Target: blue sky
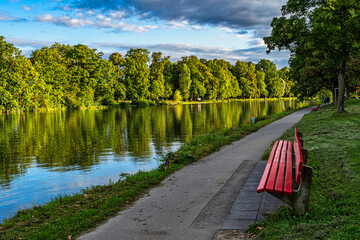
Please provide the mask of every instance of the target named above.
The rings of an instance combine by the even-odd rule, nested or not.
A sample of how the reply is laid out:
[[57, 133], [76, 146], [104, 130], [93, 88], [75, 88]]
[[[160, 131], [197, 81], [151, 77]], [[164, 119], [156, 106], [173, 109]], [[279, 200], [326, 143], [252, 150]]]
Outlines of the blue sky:
[[274, 61], [280, 67], [287, 66], [289, 56], [288, 52], [275, 51], [268, 55], [262, 38], [270, 34], [271, 30], [270, 25], [272, 18], [280, 15], [281, 6], [285, 4], [285, 0], [141, 0], [1, 0], [0, 5], [0, 36], [4, 36], [6, 41], [12, 43], [22, 51], [28, 57], [34, 49], [50, 45], [56, 42], [72, 45], [82, 43], [105, 53], [105, 58], [114, 52], [126, 53], [130, 48], [147, 48], [150, 52], [160, 51], [165, 55], [171, 56], [171, 60], [175, 61], [184, 56], [195, 55], [200, 58], [213, 59], [224, 59], [233, 63], [237, 60], [257, 62], [263, 58]]

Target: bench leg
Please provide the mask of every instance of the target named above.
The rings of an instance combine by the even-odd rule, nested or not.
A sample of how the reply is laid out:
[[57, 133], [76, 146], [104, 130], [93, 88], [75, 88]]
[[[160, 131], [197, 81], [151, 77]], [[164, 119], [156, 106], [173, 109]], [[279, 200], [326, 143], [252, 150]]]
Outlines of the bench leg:
[[293, 206], [293, 214], [296, 215], [300, 215], [305, 213], [308, 211], [309, 205], [310, 191], [312, 179], [312, 169], [310, 166], [304, 165], [303, 168], [301, 182], [301, 186], [299, 190], [299, 191], [294, 193], [293, 203], [292, 208]]
[[312, 179], [312, 169], [309, 165], [305, 165], [304, 164], [301, 178], [301, 182], [298, 190], [295, 190], [292, 195], [287, 195], [275, 193], [269, 193], [272, 195], [286, 203], [292, 207], [292, 211], [293, 215], [300, 215], [304, 214], [308, 211], [309, 207], [310, 190]]

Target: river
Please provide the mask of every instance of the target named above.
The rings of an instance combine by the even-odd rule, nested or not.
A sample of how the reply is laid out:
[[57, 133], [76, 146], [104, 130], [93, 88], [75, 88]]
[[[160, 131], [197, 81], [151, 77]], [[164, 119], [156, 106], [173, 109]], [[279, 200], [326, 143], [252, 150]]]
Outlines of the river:
[[264, 116], [299, 107], [295, 100], [280, 100], [282, 101], [242, 102], [142, 107], [132, 107], [124, 109], [60, 111], [13, 114], [0, 114], [0, 222], [5, 218], [15, 214], [18, 210], [41, 204], [60, 194], [72, 194], [92, 185], [100, 185], [119, 180], [121, 173], [135, 173], [140, 170], [148, 171], [157, 167], [162, 156], [170, 151], [175, 151], [185, 142], [197, 136], [208, 132], [212, 129], [236, 127], [242, 124], [249, 124], [252, 117]]

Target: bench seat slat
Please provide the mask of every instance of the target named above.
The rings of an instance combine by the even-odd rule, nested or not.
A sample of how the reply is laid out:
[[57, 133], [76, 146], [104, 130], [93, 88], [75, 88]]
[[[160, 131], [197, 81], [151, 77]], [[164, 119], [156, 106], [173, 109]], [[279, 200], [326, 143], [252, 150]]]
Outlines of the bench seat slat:
[[274, 190], [275, 183], [277, 174], [280, 157], [281, 153], [281, 149], [284, 141], [282, 140], [281, 140], [278, 145], [277, 149], [276, 150], [273, 162], [270, 173], [266, 187], [266, 191], [269, 192], [273, 192]]
[[288, 195], [292, 195], [292, 142], [290, 141], [288, 142], [287, 155], [286, 168], [285, 183], [284, 190], [284, 194]]
[[271, 152], [265, 169], [262, 177], [259, 184], [257, 191], [259, 193], [264, 191], [268, 177], [269, 175], [273, 160], [277, 147], [279, 143], [279, 141], [276, 141], [273, 147]]
[[286, 163], [287, 153], [288, 141], [284, 141], [281, 152], [281, 154], [279, 166], [275, 188], [275, 193], [282, 193], [283, 191], [284, 182], [285, 172]]

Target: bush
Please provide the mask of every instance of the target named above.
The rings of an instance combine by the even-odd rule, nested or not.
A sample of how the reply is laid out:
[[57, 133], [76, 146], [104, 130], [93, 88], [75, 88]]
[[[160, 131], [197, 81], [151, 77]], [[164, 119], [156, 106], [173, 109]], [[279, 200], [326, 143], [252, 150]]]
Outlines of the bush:
[[130, 103], [133, 105], [140, 106], [152, 106], [156, 105], [154, 101], [150, 100], [134, 100]]

